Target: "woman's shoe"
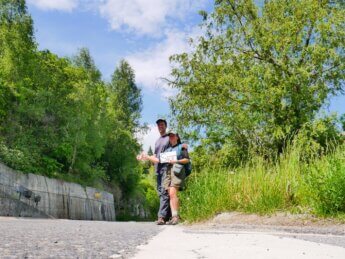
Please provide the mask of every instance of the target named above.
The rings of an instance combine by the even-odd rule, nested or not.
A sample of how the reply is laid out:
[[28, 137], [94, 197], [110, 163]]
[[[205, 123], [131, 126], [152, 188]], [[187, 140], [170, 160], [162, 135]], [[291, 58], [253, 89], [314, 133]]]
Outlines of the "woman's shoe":
[[177, 225], [178, 224], [180, 219], [179, 218], [178, 216], [176, 216], [172, 217], [172, 219], [168, 222], [166, 223], [169, 225]]

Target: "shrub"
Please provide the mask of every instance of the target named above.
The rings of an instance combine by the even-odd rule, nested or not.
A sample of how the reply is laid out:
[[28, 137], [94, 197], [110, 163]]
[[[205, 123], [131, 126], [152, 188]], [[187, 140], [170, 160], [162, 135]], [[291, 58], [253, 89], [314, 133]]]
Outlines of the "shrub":
[[345, 150], [344, 146], [338, 149], [333, 153], [326, 156], [310, 165], [308, 177], [308, 181], [313, 191], [315, 196], [315, 200], [314, 202], [317, 212], [325, 215], [330, 214], [336, 214], [340, 212], [345, 212]]

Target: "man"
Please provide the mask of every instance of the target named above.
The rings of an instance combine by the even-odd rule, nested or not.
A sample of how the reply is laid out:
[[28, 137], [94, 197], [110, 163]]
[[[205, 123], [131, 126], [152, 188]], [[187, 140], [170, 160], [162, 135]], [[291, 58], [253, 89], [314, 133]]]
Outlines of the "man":
[[[155, 170], [157, 177], [157, 189], [160, 201], [160, 205], [158, 213], [158, 217], [157, 224], [160, 225], [164, 225], [168, 221], [171, 216], [170, 202], [169, 197], [168, 191], [163, 187], [163, 180], [165, 175], [167, 171], [167, 164], [157, 163], [155, 166]], [[158, 119], [156, 122], [158, 130], [160, 134], [159, 138], [155, 144], [155, 149], [154, 153], [155, 157], [159, 159], [161, 153], [167, 149], [169, 145], [169, 136], [170, 135], [166, 134], [167, 124], [166, 120], [162, 119]]]

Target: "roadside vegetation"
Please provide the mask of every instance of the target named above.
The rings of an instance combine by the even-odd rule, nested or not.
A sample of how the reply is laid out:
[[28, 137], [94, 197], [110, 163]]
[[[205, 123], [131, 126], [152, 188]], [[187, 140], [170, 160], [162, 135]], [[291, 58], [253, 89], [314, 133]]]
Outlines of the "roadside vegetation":
[[229, 211], [238, 211], [248, 213], [269, 214], [283, 211], [292, 213], [311, 214], [318, 216], [345, 216], [345, 144], [329, 151], [326, 155], [316, 156], [306, 161], [304, 158], [305, 152], [302, 146], [294, 146], [282, 153], [278, 159], [274, 162], [267, 161], [261, 157], [254, 157], [244, 165], [236, 168], [214, 167], [205, 167], [189, 179], [187, 191], [182, 192], [181, 210], [183, 218], [190, 222], [204, 220], [212, 217], [219, 213]]
[[135, 195], [142, 177], [143, 169], [134, 156], [142, 149], [134, 136], [145, 127], [139, 123], [142, 107], [142, 98], [141, 89], [135, 84], [135, 73], [127, 61], [123, 60], [115, 67], [110, 81], [104, 80], [88, 49], [82, 48], [72, 57], [60, 57], [48, 50], [40, 50], [35, 39], [33, 21], [27, 9], [25, 0], [0, 0], [0, 161], [15, 169], [28, 173], [33, 173], [95, 187], [112, 192], [116, 200], [117, 212]]
[[210, 13], [203, 11], [199, 12], [204, 19], [202, 36], [191, 40], [193, 51], [171, 57], [173, 68], [168, 82], [179, 93], [170, 99], [173, 117], [183, 136], [194, 144], [193, 157], [194, 174], [189, 179], [187, 190], [182, 193], [181, 209], [183, 218], [189, 221], [196, 221], [211, 217], [220, 212], [233, 210], [255, 213], [271, 213], [277, 211], [286, 211], [327, 216], [334, 216], [345, 212], [345, 178], [344, 141], [342, 133], [345, 129], [345, 116], [323, 112], [332, 97], [343, 94], [345, 90], [345, 1], [293, 0], [289, 1], [215, 0], [214, 9]]

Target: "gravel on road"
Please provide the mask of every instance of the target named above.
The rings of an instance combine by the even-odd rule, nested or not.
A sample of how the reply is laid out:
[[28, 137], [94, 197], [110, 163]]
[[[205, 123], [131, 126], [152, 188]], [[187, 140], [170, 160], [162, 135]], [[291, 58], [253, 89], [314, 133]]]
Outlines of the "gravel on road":
[[0, 231], [1, 235], [0, 244], [0, 258], [86, 258], [130, 258], [136, 251], [136, 247], [146, 243], [152, 237], [158, 233], [161, 229], [152, 222], [145, 223], [129, 222], [112, 222], [90, 221], [40, 219], [6, 218], [0, 218]]

